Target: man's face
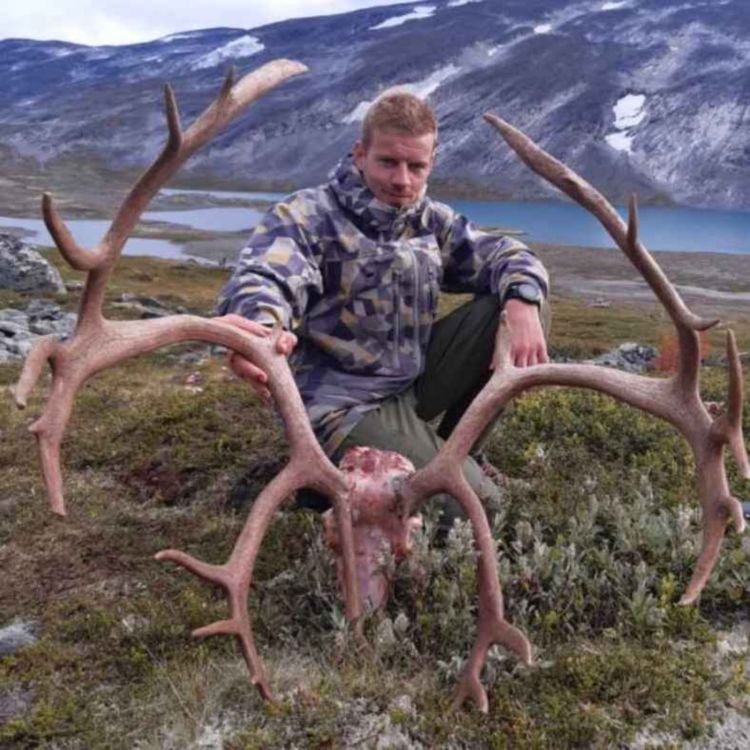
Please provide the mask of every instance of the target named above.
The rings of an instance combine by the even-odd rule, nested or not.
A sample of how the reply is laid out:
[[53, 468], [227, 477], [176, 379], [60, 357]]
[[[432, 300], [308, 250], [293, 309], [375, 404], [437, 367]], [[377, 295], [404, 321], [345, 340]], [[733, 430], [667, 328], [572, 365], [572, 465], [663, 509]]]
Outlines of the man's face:
[[390, 131], [375, 130], [369, 147], [365, 150], [361, 143], [356, 144], [353, 152], [355, 164], [363, 174], [365, 183], [378, 200], [400, 209], [415, 204], [420, 197], [433, 165], [435, 134], [431, 133], [417, 136]]

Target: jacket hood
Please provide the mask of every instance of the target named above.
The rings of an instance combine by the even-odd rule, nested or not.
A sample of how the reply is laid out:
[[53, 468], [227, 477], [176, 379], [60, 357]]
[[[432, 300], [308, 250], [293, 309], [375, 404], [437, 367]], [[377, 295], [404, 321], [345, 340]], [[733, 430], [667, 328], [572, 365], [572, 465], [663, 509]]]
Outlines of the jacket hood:
[[377, 231], [399, 234], [405, 225], [423, 212], [426, 199], [424, 189], [415, 205], [404, 207], [395, 207], [380, 201], [366, 185], [362, 174], [353, 161], [353, 155], [350, 153], [342, 159], [329, 175], [329, 186], [341, 207], [358, 217], [362, 224]]

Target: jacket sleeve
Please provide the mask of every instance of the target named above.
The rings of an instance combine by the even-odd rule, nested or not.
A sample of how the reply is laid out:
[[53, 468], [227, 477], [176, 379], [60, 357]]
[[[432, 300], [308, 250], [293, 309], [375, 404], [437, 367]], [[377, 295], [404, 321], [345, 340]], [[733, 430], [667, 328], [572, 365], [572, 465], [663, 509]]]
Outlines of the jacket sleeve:
[[241, 251], [236, 269], [220, 293], [217, 305], [217, 315], [236, 313], [266, 325], [280, 325], [289, 331], [299, 324], [311, 300], [322, 294], [322, 278], [319, 266], [320, 248], [310, 223], [307, 199], [297, 194], [270, 209], [253, 231], [245, 248]]
[[442, 288], [448, 292], [460, 293], [467, 292], [496, 294], [502, 302], [509, 285], [519, 282], [529, 282], [537, 286], [546, 298], [549, 291], [549, 279], [546, 269], [536, 255], [517, 239], [510, 236], [497, 235], [479, 230], [466, 218], [444, 204], [432, 202], [430, 223], [441, 250], [444, 272]]

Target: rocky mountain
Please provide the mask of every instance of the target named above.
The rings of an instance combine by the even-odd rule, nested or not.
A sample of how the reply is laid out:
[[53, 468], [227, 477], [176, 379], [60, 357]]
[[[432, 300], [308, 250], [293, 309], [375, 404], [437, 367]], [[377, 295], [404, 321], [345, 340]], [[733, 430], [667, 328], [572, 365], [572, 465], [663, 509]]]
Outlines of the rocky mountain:
[[441, 193], [533, 198], [550, 196], [554, 193], [523, 167], [479, 116], [492, 110], [522, 129], [618, 200], [635, 189], [646, 200], [740, 209], [750, 206], [750, 4], [743, 0], [430, 0], [331, 16], [277, 23], [249, 30], [222, 28], [173, 35], [147, 43], [120, 47], [89, 47], [66, 43], [8, 39], [0, 41], [0, 154], [40, 161], [100, 158], [116, 167], [148, 163], [165, 138], [159, 85], [172, 81], [186, 122], [205, 106], [216, 91], [226, 68], [233, 62], [242, 73], [276, 57], [297, 58], [308, 65], [311, 73], [287, 83], [258, 103], [192, 163], [191, 170], [237, 183], [300, 186], [317, 183], [354, 141], [364, 108], [385, 88], [400, 84], [429, 97], [441, 120], [440, 149], [435, 177]]

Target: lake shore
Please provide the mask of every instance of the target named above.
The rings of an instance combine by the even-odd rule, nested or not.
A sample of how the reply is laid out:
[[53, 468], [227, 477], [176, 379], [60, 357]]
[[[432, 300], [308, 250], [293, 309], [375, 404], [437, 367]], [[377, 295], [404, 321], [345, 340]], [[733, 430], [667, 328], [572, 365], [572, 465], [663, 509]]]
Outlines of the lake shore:
[[[610, 248], [594, 248], [528, 243], [543, 260], [551, 275], [553, 295], [584, 300], [592, 304], [605, 304], [609, 302], [625, 302], [658, 306], [657, 300], [639, 272], [633, 267], [620, 251]], [[653, 252], [654, 258], [694, 312], [709, 316], [750, 318], [750, 256], [733, 254], [682, 252]]]

